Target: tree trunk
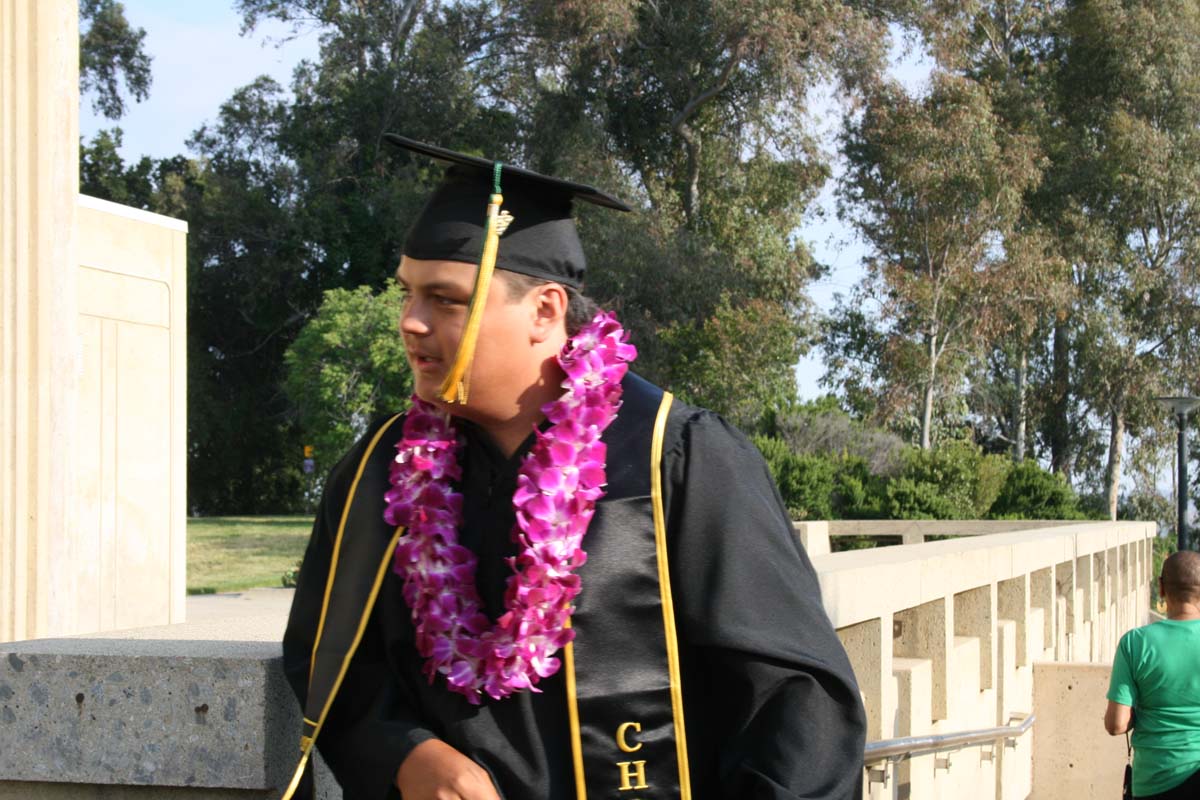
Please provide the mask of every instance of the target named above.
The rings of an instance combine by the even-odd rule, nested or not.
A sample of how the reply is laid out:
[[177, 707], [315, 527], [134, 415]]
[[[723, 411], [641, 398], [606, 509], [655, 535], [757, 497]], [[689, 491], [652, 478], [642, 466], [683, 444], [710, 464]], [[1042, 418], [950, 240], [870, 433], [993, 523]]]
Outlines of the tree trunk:
[[1124, 445], [1125, 421], [1122, 407], [1112, 410], [1110, 417], [1110, 439], [1106, 472], [1107, 505], [1110, 519], [1115, 521], [1117, 517], [1117, 507], [1122, 468]]
[[1051, 468], [1053, 472], [1061, 474], [1070, 482], [1071, 474], [1069, 402], [1070, 347], [1068, 321], [1068, 314], [1061, 310], [1056, 317], [1053, 338], [1053, 352], [1051, 406], [1049, 438], [1051, 453]]
[[929, 336], [927, 340], [929, 363], [926, 384], [923, 391], [920, 433], [920, 448], [927, 451], [931, 449], [931, 429], [934, 398], [934, 389], [936, 373], [936, 337]]
[[687, 125], [680, 125], [680, 132], [684, 135], [687, 154], [687, 184], [684, 190], [683, 199], [683, 207], [686, 226], [690, 229], [695, 227], [700, 211], [700, 191], [699, 184], [701, 143]]
[[1022, 462], [1026, 456], [1026, 419], [1027, 413], [1026, 392], [1028, 359], [1026, 351], [1022, 348], [1015, 376], [1015, 394], [1013, 411], [1014, 425], [1014, 433], [1013, 460], [1018, 463]]

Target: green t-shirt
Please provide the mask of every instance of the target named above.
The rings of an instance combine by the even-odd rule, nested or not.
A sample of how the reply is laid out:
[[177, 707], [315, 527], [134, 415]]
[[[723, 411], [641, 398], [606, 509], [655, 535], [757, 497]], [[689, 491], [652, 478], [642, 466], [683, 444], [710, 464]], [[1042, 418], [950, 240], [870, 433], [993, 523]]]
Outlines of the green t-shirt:
[[1107, 699], [1134, 708], [1133, 749], [1133, 792], [1135, 796], [1152, 795], [1175, 787], [1200, 768], [1200, 620], [1164, 620], [1126, 632], [1120, 641], [1114, 661]]

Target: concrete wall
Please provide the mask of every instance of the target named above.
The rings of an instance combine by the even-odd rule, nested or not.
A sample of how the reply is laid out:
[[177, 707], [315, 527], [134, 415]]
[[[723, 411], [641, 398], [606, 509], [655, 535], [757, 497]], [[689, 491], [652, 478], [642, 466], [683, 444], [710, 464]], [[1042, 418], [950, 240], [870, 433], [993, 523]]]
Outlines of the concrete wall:
[[[1148, 620], [1153, 523], [1115, 522], [1037, 527], [958, 539], [812, 556], [820, 578], [825, 606], [852, 660], [868, 713], [869, 741], [1008, 725], [1014, 714], [1037, 713], [1033, 736], [1018, 740], [1015, 747], [970, 747], [950, 755], [928, 755], [890, 766], [887, 784], [864, 784], [868, 798], [1026, 798], [1032, 787], [1032, 749], [1044, 716], [1033, 697], [1033, 664], [1042, 661], [1109, 661], [1121, 633]], [[833, 530], [803, 532], [814, 543]], [[1102, 691], [1096, 708], [1103, 709]]]
[[1102, 725], [1112, 664], [1072, 663], [1039, 663], [1034, 666], [1034, 700], [1038, 715], [1033, 761], [1032, 800], [1055, 800], [1066, 797], [1081, 798], [1119, 797], [1127, 755], [1125, 736], [1109, 736]]
[[[0, 546], [0, 641], [76, 634], [183, 621], [186, 586], [186, 223], [71, 192], [74, 226], [67, 237], [75, 242], [78, 264], [71, 270], [56, 264], [39, 268], [69, 274], [74, 280], [54, 297], [40, 296], [35, 309], [62, 301], [75, 315], [44, 334], [39, 345], [69, 346], [69, 366], [17, 358], [25, 368], [21, 375], [6, 376], [5, 390], [39, 390], [32, 403], [18, 403], [29, 418], [50, 418], [52, 435], [39, 437], [37, 425], [17, 414], [0, 434], [0, 442], [22, 454], [15, 462], [29, 464], [29, 469], [10, 468], [3, 473], [5, 500]], [[18, 317], [3, 317], [0, 323], [15, 344], [29, 345], [29, 331], [20, 328]]]
[[182, 620], [185, 586], [185, 224], [78, 195], [78, 29], [76, 0], [0, 0], [0, 435], [0, 642]]
[[186, 223], [80, 195], [77, 215], [80, 365], [77, 455], [78, 526], [68, 533], [75, 579], [54, 598], [69, 632], [98, 631], [183, 622], [186, 581]]

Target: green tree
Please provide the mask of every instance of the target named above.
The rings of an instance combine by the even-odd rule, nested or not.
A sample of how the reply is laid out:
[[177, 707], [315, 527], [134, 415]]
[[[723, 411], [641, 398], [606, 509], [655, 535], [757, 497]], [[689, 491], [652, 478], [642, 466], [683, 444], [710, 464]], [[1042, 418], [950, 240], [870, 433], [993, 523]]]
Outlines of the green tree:
[[[934, 74], [929, 95], [913, 99], [896, 83], [883, 83], [868, 97], [862, 116], [850, 118], [843, 143], [849, 167], [841, 187], [842, 215], [861, 232], [872, 249], [867, 278], [853, 297], [839, 305], [823, 346], [832, 366], [827, 382], [836, 384], [851, 363], [859, 365], [859, 390], [874, 394], [884, 416], [893, 418], [909, 409], [917, 409], [920, 447], [930, 449], [939, 398], [955, 391], [973, 354], [996, 322], [997, 302], [1004, 273], [996, 248], [1017, 221], [1024, 193], [1039, 180], [1036, 146], [1030, 137], [1003, 129], [986, 92], [975, 82], [939, 71]], [[872, 320], [864, 309], [876, 305], [879, 317]]]
[[305, 442], [315, 445], [320, 485], [329, 468], [365, 432], [370, 421], [386, 413], [393, 413], [405, 407], [413, 386], [402, 339], [396, 331], [403, 300], [398, 284], [392, 284], [377, 294], [365, 285], [354, 290], [334, 289], [327, 291], [318, 312], [309, 320], [287, 350], [285, 389], [296, 409]]
[[968, 401], [981, 440], [988, 439], [1008, 452], [1017, 464], [1030, 455], [1038, 422], [1046, 416], [1048, 381], [1039, 380], [1039, 357], [1044, 363], [1047, 353], [1045, 342], [1053, 328], [1058, 310], [1071, 305], [1073, 292], [1066, 260], [1061, 256], [1062, 246], [1046, 227], [1032, 220], [1027, 206], [1015, 228], [1004, 237], [1003, 255], [997, 264], [993, 284], [994, 302], [987, 335], [968, 378], [971, 387]]
[[[534, 168], [579, 175], [642, 201], [637, 220], [604, 219], [584, 212], [590, 260], [599, 265], [589, 289], [603, 302], [621, 307], [642, 353], [638, 369], [659, 382], [744, 421], [748, 415], [723, 401], [734, 394], [723, 390], [694, 393], [697, 362], [703, 362], [708, 384], [762, 383], [751, 392], [762, 397], [792, 384], [793, 353], [805, 348], [814, 328], [803, 287], [820, 269], [793, 233], [829, 172], [805, 113], [813, 85], [834, 76], [845, 85], [865, 85], [881, 70], [886, 52], [887, 21], [905, 13], [910, 3], [685, 0], [671, 3], [605, 2], [533, 2], [510, 3], [483, 68], [493, 95], [512, 105], [528, 133], [524, 148]], [[778, 344], [771, 362], [756, 361], [753, 374], [720, 356], [745, 347], [741, 342], [717, 341], [724, 332]], [[715, 325], [723, 304], [738, 310], [752, 302], [764, 312], [733, 325]], [[711, 344], [713, 359], [683, 348]], [[477, 3], [481, 13], [497, 4]]]
[[[971, 410], [995, 441], [1004, 443], [1016, 463], [1025, 459], [1032, 440], [1032, 416], [1048, 407], [1035, 396], [1042, 387], [1031, 385], [1037, 367], [1030, 360], [1042, 353], [1042, 342], [1060, 310], [1071, 303], [1069, 277], [1056, 233], [1040, 219], [1037, 191], [1027, 193], [1012, 229], [1004, 235], [990, 339], [972, 378]], [[938, 0], [927, 5], [919, 24], [931, 51], [941, 66], [978, 84], [989, 96], [1001, 130], [1026, 137], [1044, 161], [1047, 135], [1055, 128], [1053, 93], [1053, 52], [1065, 3], [1060, 0], [975, 0], [961, 3]]]
[[127, 109], [121, 86], [136, 102], [148, 98], [151, 81], [151, 59], [144, 49], [145, 30], [132, 26], [126, 18], [123, 4], [114, 0], [79, 0], [80, 37], [80, 94], [92, 94], [92, 106], [95, 112], [111, 119], [119, 119]]
[[301, 437], [294, 410], [282, 388], [284, 352], [320, 301], [327, 277], [310, 266], [320, 244], [305, 237], [299, 210], [301, 185], [294, 164], [281, 156], [276, 142], [289, 108], [278, 85], [264, 77], [239, 90], [222, 107], [217, 121], [198, 130], [190, 144], [199, 155], [193, 170], [178, 176], [174, 197], [177, 215], [189, 220], [188, 260], [189, 388], [189, 497], [194, 507], [206, 513], [244, 513], [287, 510], [301, 507], [303, 479], [299, 471]]
[[[679, 361], [672, 370], [674, 389], [693, 402], [723, 412], [737, 425], [749, 428], [759, 428], [765, 414], [772, 410], [785, 407], [795, 396], [795, 376], [778, 369], [779, 365], [794, 364], [799, 356], [799, 346], [795, 336], [789, 333], [788, 320], [778, 305], [763, 300], [751, 300], [736, 309], [725, 297], [700, 328], [678, 322], [662, 331], [665, 343], [679, 354]], [[737, 375], [758, 375], [757, 381], [738, 381]]]
[[1200, 72], [1200, 4], [1195, 2], [1083, 0], [1070, 4], [1063, 25], [1057, 81], [1063, 123], [1052, 178], [1062, 195], [1060, 222], [1067, 233], [1079, 302], [1072, 312], [1078, 393], [1109, 435], [1102, 475], [1109, 516], [1116, 518], [1127, 437], [1161, 414], [1150, 400], [1168, 388], [1195, 391], [1194, 377], [1181, 377], [1182, 387], [1165, 375], [1196, 376], [1191, 332], [1200, 320], [1195, 271], [1200, 215], [1194, 200], [1200, 190]]
[[174, 160], [153, 180], [155, 208], [189, 219], [190, 429], [190, 497], [205, 512], [285, 508], [301, 491], [292, 455], [301, 437], [296, 407], [283, 391], [284, 355], [329, 289], [384, 285], [397, 264], [400, 242], [441, 168], [384, 147], [381, 134], [391, 130], [604, 186], [633, 201], [641, 213], [624, 218], [580, 209], [580, 222], [593, 271], [589, 292], [621, 314], [642, 352], [638, 370], [743, 421], [758, 419], [769, 405], [786, 405], [793, 391], [792, 365], [811, 328], [803, 286], [820, 269], [791, 235], [828, 172], [801, 115], [809, 88], [827, 75], [862, 84], [882, 65], [887, 23], [909, 3], [787, 2], [577, 3], [388, 0], [372, 3], [330, 3], [323, 0], [240, 0], [245, 33], [267, 19], [320, 39], [319, 56], [297, 67], [289, 92], [261, 78], [240, 89], [190, 142], [195, 159]]
[[135, 163], [127, 165], [119, 152], [122, 142], [122, 129], [116, 128], [98, 131], [89, 144], [81, 142], [80, 157], [80, 193], [138, 208], [149, 209], [155, 205], [155, 161], [144, 156]]

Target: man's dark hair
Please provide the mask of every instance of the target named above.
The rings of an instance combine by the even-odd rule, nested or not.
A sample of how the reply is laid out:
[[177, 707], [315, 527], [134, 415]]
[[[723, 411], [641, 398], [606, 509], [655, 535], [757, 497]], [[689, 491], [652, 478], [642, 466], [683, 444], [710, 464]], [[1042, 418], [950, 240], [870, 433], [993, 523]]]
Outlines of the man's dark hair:
[[1171, 555], [1164, 561], [1161, 576], [1165, 595], [1178, 602], [1195, 603], [1200, 602], [1200, 553], [1192, 551], [1180, 551]]
[[[568, 297], [568, 303], [565, 321], [567, 336], [573, 336], [584, 326], [591, 321], [599, 310], [598, 304], [575, 288], [563, 285]], [[533, 288], [554, 282], [506, 270], [497, 270], [496, 275], [503, 276], [509, 302], [515, 302], [521, 299]]]

